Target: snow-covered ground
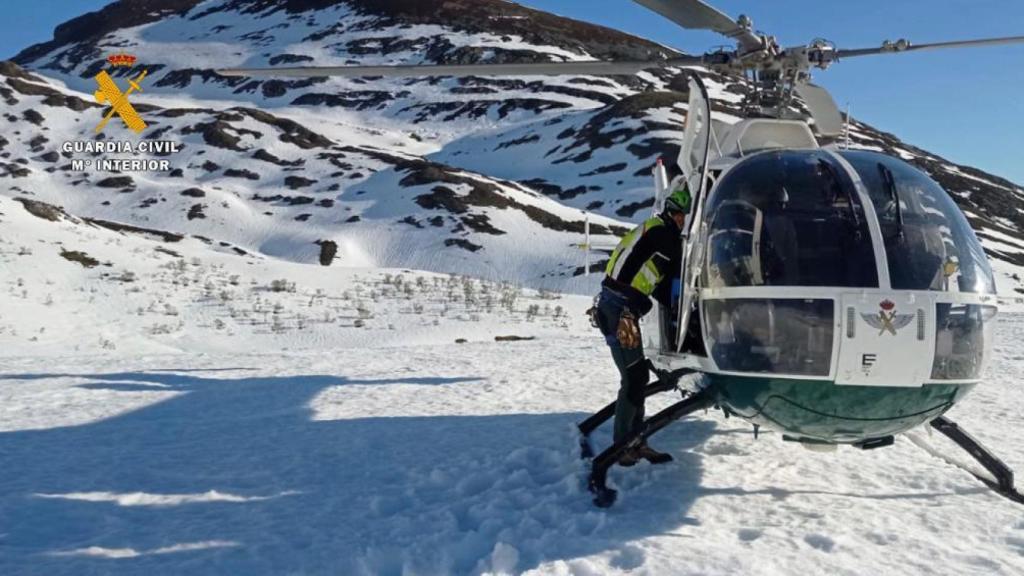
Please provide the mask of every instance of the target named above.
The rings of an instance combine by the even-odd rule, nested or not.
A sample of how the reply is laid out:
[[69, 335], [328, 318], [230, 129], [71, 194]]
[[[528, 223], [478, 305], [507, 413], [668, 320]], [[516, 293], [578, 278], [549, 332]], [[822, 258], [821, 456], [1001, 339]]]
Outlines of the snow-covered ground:
[[[615, 370], [598, 335], [578, 324], [559, 332], [522, 322], [514, 332], [541, 337], [533, 342], [453, 341], [460, 334], [452, 325], [434, 326], [433, 344], [366, 341], [305, 351], [277, 351], [238, 345], [234, 353], [45, 355], [5, 357], [0, 384], [0, 574], [440, 574], [445, 573], [644, 574], [1020, 574], [1024, 569], [1024, 516], [1020, 507], [986, 490], [972, 476], [920, 448], [919, 443], [956, 453], [946, 440], [919, 431], [890, 448], [866, 452], [846, 447], [827, 454], [809, 452], [768, 433], [755, 440], [748, 426], [710, 412], [667, 429], [654, 443], [677, 456], [672, 465], [612, 470], [611, 479], [621, 498], [612, 510], [596, 509], [584, 487], [585, 465], [578, 459], [573, 424], [614, 396]], [[1017, 469], [1024, 469], [1024, 447], [1014, 439], [1022, 425], [1024, 316], [1006, 315], [999, 325], [1000, 345], [987, 382], [954, 409], [951, 415]]]

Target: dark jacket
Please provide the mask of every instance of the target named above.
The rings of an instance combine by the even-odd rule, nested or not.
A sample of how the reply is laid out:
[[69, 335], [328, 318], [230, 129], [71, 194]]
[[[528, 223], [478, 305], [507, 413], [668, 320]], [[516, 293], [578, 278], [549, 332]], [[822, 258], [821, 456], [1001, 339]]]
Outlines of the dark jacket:
[[646, 221], [624, 237], [614, 252], [608, 265], [602, 285], [626, 298], [633, 313], [642, 316], [652, 308], [651, 296], [664, 306], [671, 306], [671, 289], [673, 280], [680, 277], [682, 256], [681, 230], [667, 213], [663, 213]]

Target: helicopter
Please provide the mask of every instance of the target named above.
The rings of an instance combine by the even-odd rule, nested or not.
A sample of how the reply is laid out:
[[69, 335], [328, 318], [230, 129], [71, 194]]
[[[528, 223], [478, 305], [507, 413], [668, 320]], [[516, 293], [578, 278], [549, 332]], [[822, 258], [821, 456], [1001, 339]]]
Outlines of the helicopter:
[[[653, 61], [586, 61], [486, 64], [247, 68], [217, 70], [224, 76], [325, 77], [628, 75], [655, 68], [688, 74], [689, 102], [677, 164], [681, 174], [671, 180], [661, 160], [654, 169], [654, 214], [672, 191], [685, 185], [694, 197], [682, 238], [683, 261], [671, 307], [658, 305], [642, 319], [643, 347], [657, 381], [647, 385], [646, 396], [678, 390], [682, 399], [647, 419], [642, 427], [595, 456], [589, 435], [614, 414], [614, 401], [578, 424], [582, 457], [592, 460], [588, 484], [596, 506], [611, 507], [618, 493], [607, 485], [607, 474], [625, 452], [679, 419], [713, 407], [752, 424], [779, 432], [783, 439], [817, 450], [846, 445], [871, 450], [891, 445], [897, 435], [926, 424], [947, 436], [977, 460], [991, 476], [975, 475], [997, 493], [1024, 504], [1024, 496], [1015, 489], [1012, 470], [944, 414], [979, 383], [992, 352], [998, 307], [992, 270], [983, 249], [965, 217], [944, 189], [920, 170], [895, 156], [832, 145], [848, 127], [829, 92], [811, 82], [811, 69], [825, 70], [842, 59], [937, 49], [1024, 43], [1024, 36], [922, 44], [901, 40], [866, 49], [840, 49], [822, 38], [805, 45], [782, 47], [775, 37], [756, 31], [749, 16], [733, 19], [701, 0], [632, 0], [685, 28], [712, 30], [735, 41], [735, 47]], [[731, 125], [714, 118], [706, 88], [696, 68], [743, 79], [749, 88], [742, 105], [743, 118]]]

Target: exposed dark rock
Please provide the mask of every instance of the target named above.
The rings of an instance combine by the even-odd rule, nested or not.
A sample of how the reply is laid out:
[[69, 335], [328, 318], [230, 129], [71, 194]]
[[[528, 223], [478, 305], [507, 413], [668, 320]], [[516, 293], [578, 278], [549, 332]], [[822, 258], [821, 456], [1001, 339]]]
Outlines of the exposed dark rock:
[[537, 98], [504, 98], [493, 100], [455, 101], [413, 105], [402, 109], [400, 112], [415, 112], [413, 122], [417, 123], [429, 120], [440, 120], [448, 122], [460, 119], [477, 119], [488, 116], [493, 109], [499, 119], [504, 119], [512, 113], [517, 111], [530, 112], [537, 114], [548, 111], [571, 108], [571, 104]]
[[28, 96], [46, 96], [41, 102], [45, 105], [53, 107], [62, 107], [71, 109], [75, 111], [81, 111], [91, 108], [99, 107], [98, 104], [86, 101], [76, 97], [66, 95], [51, 87], [27, 82], [19, 78], [10, 77], [5, 80], [15, 91]]
[[253, 158], [280, 166], [293, 167], [301, 166], [305, 164], [305, 160], [301, 159], [302, 158], [292, 161], [286, 161], [279, 158], [262, 149], [259, 149], [254, 153]]
[[202, 69], [187, 68], [170, 71], [154, 84], [158, 87], [164, 87], [187, 88], [197, 76], [204, 83], [211, 82], [223, 84], [230, 86], [236, 86], [244, 82], [244, 78], [221, 76], [211, 69]]
[[279, 202], [289, 206], [295, 206], [311, 204], [314, 202], [314, 198], [305, 196], [286, 196], [282, 195], [266, 196], [261, 196], [255, 193], [251, 199], [266, 202]]
[[249, 116], [259, 121], [277, 128], [282, 134], [278, 137], [281, 141], [293, 144], [303, 149], [322, 148], [329, 148], [333, 144], [329, 139], [308, 129], [293, 121], [277, 117], [263, 111], [249, 108], [233, 108], [232, 110]]
[[42, 125], [45, 119], [40, 113], [33, 109], [28, 109], [23, 112], [23, 117], [28, 121], [38, 126]]
[[2, 60], [0, 63], [0, 75], [35, 82], [45, 82], [43, 79], [28, 72], [12, 60]]
[[498, 150], [515, 146], [527, 144], [540, 141], [540, 136], [536, 134], [526, 136], [513, 140], [501, 143], [496, 146], [495, 150]]
[[62, 248], [60, 254], [61, 257], [69, 261], [77, 263], [88, 269], [98, 266], [100, 263], [97, 259], [93, 258], [84, 252], [80, 251], [70, 251]]
[[236, 169], [232, 168], [224, 171], [224, 176], [229, 177], [242, 178], [255, 181], [260, 179], [259, 175], [251, 171], [244, 169]]
[[509, 342], [528, 341], [532, 341], [537, 339], [533, 336], [526, 337], [514, 335], [503, 336], [495, 336], [495, 342]]
[[220, 148], [236, 151], [241, 151], [244, 149], [238, 145], [242, 139], [229, 131], [242, 133], [247, 132], [259, 137], [261, 134], [234, 127], [222, 120], [216, 120], [212, 122], [201, 123], [183, 128], [180, 133], [185, 134], [198, 133], [202, 135], [203, 140], [206, 144]]
[[288, 176], [284, 179], [284, 183], [289, 189], [295, 190], [308, 187], [317, 183], [317, 180], [308, 179], [298, 176]]
[[206, 217], [203, 211], [205, 206], [201, 204], [195, 204], [190, 207], [186, 218], [190, 221], [196, 219], [205, 219]]
[[28, 145], [33, 152], [37, 152], [41, 151], [43, 146], [48, 140], [45, 136], [41, 135], [37, 135], [31, 139], [28, 143]]
[[134, 180], [129, 176], [113, 176], [101, 180], [95, 183], [95, 186], [103, 188], [134, 188]]
[[155, 237], [165, 242], [172, 243], [181, 241], [185, 236], [182, 235], [159, 230], [144, 228], [126, 224], [108, 221], [92, 218], [83, 218], [84, 221], [90, 224], [118, 232], [135, 234]]
[[[590, 273], [602, 273], [606, 270], [609, 260], [605, 259], [590, 264], [589, 269]], [[580, 266], [575, 268], [572, 274], [575, 277], [584, 275], [587, 271], [583, 266]]]
[[272, 57], [268, 61], [269, 65], [274, 66], [281, 64], [293, 64], [303, 62], [309, 62], [313, 61], [313, 58], [309, 56], [304, 55], [286, 54], [282, 54]]
[[188, 197], [197, 198], [202, 198], [206, 196], [206, 192], [199, 188], [190, 188], [181, 192], [180, 195]]
[[616, 210], [616, 214], [628, 218], [632, 218], [640, 209], [651, 208], [654, 204], [654, 198], [649, 198], [642, 201], [636, 202], [621, 206]]
[[315, 242], [320, 248], [319, 261], [322, 266], [330, 266], [337, 254], [337, 243], [329, 240], [319, 240]]
[[506, 232], [495, 227], [490, 223], [489, 217], [483, 214], [471, 214], [460, 217], [460, 221], [467, 227], [477, 232], [492, 235], [504, 235]]
[[410, 92], [402, 92], [395, 94], [384, 91], [347, 91], [340, 93], [310, 93], [304, 94], [293, 100], [291, 104], [296, 105], [338, 107], [355, 110], [382, 109], [386, 105], [399, 98], [405, 98], [409, 96]]
[[476, 252], [482, 249], [482, 247], [462, 238], [449, 238], [444, 241], [444, 245], [447, 247], [455, 246], [472, 252]]
[[22, 204], [26, 211], [35, 216], [42, 219], [55, 222], [68, 217], [63, 208], [43, 202], [22, 197], [16, 197], [13, 200]]
[[627, 168], [628, 164], [623, 162], [597, 168], [591, 172], [580, 174], [580, 177], [586, 177], [609, 173], [612, 172], [618, 172]]

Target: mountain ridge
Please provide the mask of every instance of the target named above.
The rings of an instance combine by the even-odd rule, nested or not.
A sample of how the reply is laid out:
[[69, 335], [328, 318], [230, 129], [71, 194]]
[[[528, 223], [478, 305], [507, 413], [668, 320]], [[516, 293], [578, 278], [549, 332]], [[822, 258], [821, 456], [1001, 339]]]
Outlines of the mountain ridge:
[[[19, 137], [0, 152], [7, 177], [21, 180], [20, 189], [58, 204], [65, 203], [76, 177], [59, 184], [44, 157], [52, 158], [57, 140], [41, 134], [48, 129], [65, 137], [92, 137], [73, 119], [51, 128], [41, 112], [49, 100], [77, 113], [91, 107], [92, 78], [111, 51], [127, 51], [140, 57], [137, 66], [112, 72], [118, 79], [149, 70], [144, 92], [131, 100], [154, 121], [142, 138], [177, 138], [195, 161], [166, 174], [131, 176], [137, 205], [105, 198], [91, 206], [78, 197], [69, 203], [84, 215], [146, 226], [155, 217], [138, 206], [173, 206], [173, 218], [158, 217], [174, 230], [216, 236], [258, 254], [315, 262], [314, 242], [338, 242], [344, 224], [348, 243], [364, 233], [377, 253], [370, 261], [390, 266], [439, 266], [438, 271], [472, 272], [558, 289], [587, 290], [578, 278], [583, 211], [592, 213], [598, 231], [619, 230], [642, 217], [650, 203], [650, 170], [657, 158], [675, 158], [686, 109], [686, 85], [672, 69], [626, 77], [353, 79], [264, 80], [220, 77], [212, 70], [227, 65], [451, 63], [671, 57], [673, 50], [626, 34], [497, 0], [465, 1], [262, 0], [258, 2], [170, 0], [116, 3], [58, 26], [52, 41], [27, 48], [5, 67], [0, 96], [33, 100], [14, 121]], [[895, 154], [927, 170], [956, 199], [999, 266], [1003, 291], [1024, 290], [1018, 276], [1024, 264], [1024, 242], [1017, 237], [1024, 220], [1024, 191], [1012, 182], [942, 158], [857, 121], [850, 132], [853, 145]], [[734, 79], [702, 71], [720, 120], [735, 121], [744, 88]], [[212, 227], [208, 221], [237, 222], [231, 211], [274, 214], [248, 231]], [[282, 244], [260, 237], [267, 228], [292, 239]], [[194, 189], [208, 194], [203, 200], [177, 193]]]

